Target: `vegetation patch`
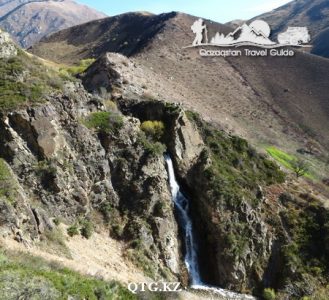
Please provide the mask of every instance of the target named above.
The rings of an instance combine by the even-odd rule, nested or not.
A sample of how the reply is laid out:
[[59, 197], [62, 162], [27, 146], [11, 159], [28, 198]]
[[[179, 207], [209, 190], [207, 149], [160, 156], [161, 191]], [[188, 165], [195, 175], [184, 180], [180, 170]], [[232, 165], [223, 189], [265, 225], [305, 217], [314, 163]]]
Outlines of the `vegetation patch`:
[[95, 62], [95, 59], [91, 58], [87, 59], [80, 60], [80, 61], [78, 64], [71, 66], [64, 67], [60, 68], [60, 73], [65, 76], [75, 76], [79, 74], [83, 73], [87, 70], [89, 66]]
[[54, 253], [54, 254], [62, 256], [62, 255], [70, 259], [72, 258], [71, 255], [70, 251], [67, 246], [65, 242], [65, 238], [60, 228], [55, 228], [51, 230], [47, 229], [44, 233], [40, 238], [40, 242], [38, 244], [41, 248], [50, 253]]
[[291, 170], [293, 170], [292, 162], [296, 159], [296, 157], [285, 152], [273, 146], [266, 148], [267, 153], [279, 163], [285, 167]]
[[4, 197], [6, 199], [12, 204], [14, 204], [16, 200], [16, 189], [15, 184], [10, 171], [6, 163], [3, 159], [0, 158], [0, 197]]
[[314, 277], [325, 276], [327, 277], [329, 273], [329, 212], [321, 205], [320, 201], [309, 194], [300, 194], [298, 198], [288, 194], [281, 194], [280, 200], [286, 208], [280, 215], [288, 230], [292, 241], [283, 248], [283, 255], [285, 259], [287, 270], [285, 275], [289, 275], [289, 269], [293, 269], [302, 274], [309, 273]]
[[273, 146], [266, 148], [267, 153], [275, 160], [280, 164], [286, 168], [294, 172], [298, 178], [299, 177], [304, 176], [309, 178], [314, 180], [314, 176], [310, 173], [308, 165], [305, 161], [293, 155], [287, 153]]
[[165, 130], [165, 126], [163, 122], [161, 121], [144, 121], [141, 125], [141, 129], [145, 132], [146, 136], [150, 137], [155, 140], [161, 140]]
[[133, 248], [128, 249], [126, 253], [128, 259], [134, 263], [137, 267], [144, 271], [145, 274], [150, 277], [154, 279], [156, 278], [157, 274], [157, 270], [155, 266], [154, 262], [151, 257], [152, 257], [152, 255], [149, 250], [144, 247], [141, 241], [137, 239], [131, 242], [131, 247]]
[[265, 288], [263, 292], [263, 298], [266, 300], [275, 300], [276, 298], [276, 294], [274, 290], [270, 288]]
[[206, 123], [196, 114], [188, 111], [187, 115], [189, 119], [196, 123], [208, 149], [202, 152], [201, 158], [204, 162], [210, 159], [212, 163], [204, 172], [206, 186], [202, 189], [209, 191], [209, 199], [215, 202], [215, 206], [224, 204], [230, 207], [238, 207], [243, 199], [247, 200], [252, 204], [258, 203], [257, 194], [258, 185], [267, 185], [284, 182], [285, 175], [274, 162], [257, 153], [257, 151], [249, 145], [247, 141], [236, 136], [227, 135], [224, 131], [221, 131]]
[[94, 227], [93, 223], [90, 220], [86, 219], [81, 219], [75, 223], [67, 228], [67, 232], [70, 237], [81, 234], [81, 235], [87, 239], [89, 239], [92, 235], [94, 232]]
[[157, 156], [161, 156], [166, 150], [166, 145], [158, 141], [154, 141], [154, 140], [147, 137], [144, 132], [141, 132], [138, 138], [138, 141], [146, 151], [149, 154]]
[[166, 150], [166, 148], [165, 144], [161, 143], [165, 130], [165, 126], [163, 122], [161, 121], [154, 121], [148, 120], [150, 121], [144, 121], [141, 125], [141, 132], [139, 135], [138, 141], [146, 151], [149, 154], [158, 156], [163, 155], [163, 154]]
[[92, 235], [94, 231], [94, 227], [91, 221], [89, 220], [83, 220], [81, 223], [81, 227], [80, 231], [81, 235], [87, 239], [89, 239]]
[[77, 224], [74, 224], [72, 225], [67, 228], [67, 232], [70, 237], [72, 237], [76, 235], [79, 235], [79, 228]]
[[37, 58], [29, 56], [20, 49], [17, 56], [9, 59], [0, 59], [0, 110], [7, 111], [16, 109], [23, 106], [40, 103], [45, 101], [45, 96], [51, 92], [57, 90], [61, 90], [64, 82], [64, 79], [54, 70], [50, 68], [46, 68]]
[[137, 299], [137, 297], [131, 293], [125, 288], [118, 283], [114, 282], [108, 282], [94, 278], [81, 275], [57, 264], [53, 263], [49, 263], [40, 258], [17, 252], [13, 253], [2, 251], [0, 253], [0, 291], [2, 299], [71, 299], [69, 298], [94, 300], [105, 299]]
[[104, 111], [100, 111], [102, 112], [94, 112], [89, 115], [83, 122], [88, 129], [95, 129], [99, 132], [107, 134], [113, 133], [112, 134], [118, 133], [118, 131], [122, 128], [124, 123], [123, 118], [119, 113]]

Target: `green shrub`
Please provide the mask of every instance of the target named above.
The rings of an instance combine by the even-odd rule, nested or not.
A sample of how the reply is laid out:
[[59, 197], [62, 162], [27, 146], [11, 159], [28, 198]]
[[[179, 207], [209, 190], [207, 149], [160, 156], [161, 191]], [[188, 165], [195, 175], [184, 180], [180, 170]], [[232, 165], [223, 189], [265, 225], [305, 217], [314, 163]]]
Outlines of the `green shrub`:
[[266, 300], [275, 300], [276, 298], [276, 294], [274, 290], [270, 288], [265, 288], [263, 292], [263, 298]]
[[39, 161], [35, 167], [34, 168], [37, 175], [41, 177], [56, 177], [57, 171], [57, 169], [54, 161], [50, 160], [42, 160], [44, 161]]
[[56, 71], [46, 67], [36, 58], [28, 55], [22, 51], [18, 51], [18, 56], [8, 59], [0, 59], [0, 110], [7, 111], [16, 109], [28, 105], [44, 102], [44, 96], [55, 90], [62, 89], [63, 84], [63, 80]]
[[70, 237], [72, 237], [76, 235], [79, 235], [79, 229], [77, 225], [75, 224], [67, 228], [67, 232]]
[[161, 140], [162, 137], [164, 133], [165, 129], [164, 123], [161, 121], [144, 121], [141, 125], [141, 131], [142, 129], [145, 133], [147, 137], [148, 136], [158, 141]]
[[84, 122], [85, 126], [89, 128], [93, 128], [100, 132], [108, 134], [111, 133], [117, 133], [123, 126], [123, 118], [120, 114], [112, 112], [107, 112], [101, 111], [103, 112], [95, 112], [90, 114]]
[[259, 200], [256, 196], [256, 192], [260, 184], [261, 186], [284, 182], [285, 175], [274, 162], [264, 158], [260, 155], [249, 145], [247, 141], [235, 136], [228, 135], [224, 132], [205, 122], [196, 113], [190, 112], [186, 114], [197, 126], [206, 146], [206, 150], [202, 152], [200, 159], [208, 166], [207, 169], [202, 171], [204, 179], [199, 181], [202, 185], [199, 189], [208, 191], [207, 198], [211, 203], [215, 207], [224, 205], [228, 208], [235, 208], [241, 204], [243, 198], [253, 205], [257, 205]]
[[153, 261], [149, 258], [150, 256], [148, 253], [149, 250], [145, 249], [145, 248], [140, 240], [133, 240], [131, 244], [132, 249], [128, 249], [125, 254], [127, 257], [134, 265], [143, 270], [146, 275], [153, 279], [156, 277], [157, 271]]
[[6, 163], [3, 159], [0, 158], [0, 197], [5, 197], [9, 202], [13, 204], [16, 201], [15, 196], [16, 190], [13, 178], [8, 167]]
[[60, 69], [60, 73], [65, 76], [69, 75], [70, 76], [75, 76], [82, 73], [86, 71], [86, 70], [91, 64], [95, 62], [95, 59], [91, 58], [87, 59], [80, 60], [80, 62], [76, 65], [72, 66], [64, 67]]
[[146, 151], [149, 154], [157, 156], [163, 155], [163, 154], [166, 150], [166, 146], [163, 144], [159, 142], [155, 142], [151, 140], [148, 139], [143, 132], [143, 133], [139, 135], [138, 141]]
[[119, 111], [118, 110], [117, 104], [113, 101], [109, 99], [108, 99], [104, 101], [104, 105], [106, 109], [107, 110], [115, 112]]
[[61, 224], [59, 217], [58, 219], [57, 217], [53, 219], [54, 224], [57, 226], [59, 226], [60, 222]]
[[89, 239], [92, 235], [94, 231], [94, 227], [90, 220], [84, 220], [82, 223], [81, 230], [80, 228], [81, 235], [87, 239]]

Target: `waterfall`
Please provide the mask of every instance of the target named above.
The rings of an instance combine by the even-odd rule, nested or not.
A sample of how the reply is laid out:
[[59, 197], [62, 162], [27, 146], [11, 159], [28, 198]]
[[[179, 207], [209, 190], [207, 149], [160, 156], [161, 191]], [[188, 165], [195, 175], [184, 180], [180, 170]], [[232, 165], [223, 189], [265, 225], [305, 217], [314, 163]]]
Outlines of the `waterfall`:
[[185, 264], [188, 270], [191, 282], [192, 283], [191, 288], [195, 289], [208, 291], [222, 296], [231, 299], [243, 299], [254, 300], [256, 299], [252, 296], [240, 294], [216, 287], [209, 286], [202, 282], [200, 274], [198, 258], [197, 251], [197, 245], [194, 237], [192, 221], [190, 216], [189, 205], [189, 200], [183, 195], [177, 182], [171, 157], [169, 155], [165, 155], [165, 160], [167, 167], [169, 182], [171, 190], [172, 199], [176, 208], [178, 217], [179, 225], [182, 231], [184, 239], [186, 252], [185, 257]]
[[187, 268], [191, 279], [192, 285], [200, 285], [202, 284], [200, 276], [198, 260], [197, 251], [197, 246], [194, 239], [193, 232], [193, 228], [191, 219], [189, 215], [189, 202], [187, 198], [181, 193], [180, 188], [176, 180], [172, 161], [169, 155], [166, 155], [165, 158], [168, 170], [169, 181], [171, 189], [172, 196], [177, 212], [183, 234], [185, 241], [185, 250], [186, 248], [185, 263]]

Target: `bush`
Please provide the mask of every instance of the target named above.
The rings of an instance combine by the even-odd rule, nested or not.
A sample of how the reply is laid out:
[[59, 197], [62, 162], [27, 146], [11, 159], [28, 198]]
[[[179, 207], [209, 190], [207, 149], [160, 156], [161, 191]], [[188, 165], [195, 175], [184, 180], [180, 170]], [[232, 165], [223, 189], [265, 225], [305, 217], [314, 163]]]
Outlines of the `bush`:
[[6, 163], [3, 159], [0, 158], [0, 197], [5, 197], [11, 203], [15, 202], [15, 185], [9, 169]]
[[58, 72], [50, 68], [46, 68], [37, 58], [29, 56], [22, 51], [18, 51], [18, 56], [8, 59], [0, 59], [0, 111], [2, 110], [7, 111], [16, 109], [27, 105], [44, 102], [44, 96], [55, 90], [61, 89], [63, 85], [63, 80]]
[[47, 177], [52, 178], [56, 177], [57, 171], [57, 169], [54, 161], [50, 160], [42, 160], [44, 161], [39, 161], [37, 165], [34, 168], [36, 172], [37, 175], [41, 177]]
[[109, 99], [108, 99], [104, 101], [104, 105], [106, 109], [107, 110], [115, 112], [119, 111], [118, 110], [117, 104], [113, 101]]
[[276, 298], [276, 294], [274, 290], [270, 288], [265, 288], [263, 292], [263, 298], [266, 300], [275, 300]]
[[92, 235], [94, 231], [94, 228], [92, 223], [91, 222], [91, 221], [86, 220], [82, 222], [82, 226], [80, 230], [82, 236], [86, 238], [87, 239], [89, 239]]
[[107, 112], [101, 111], [103, 112], [97, 112], [91, 113], [88, 117], [84, 122], [85, 126], [89, 128], [94, 128], [100, 132], [108, 134], [111, 133], [116, 133], [122, 128], [123, 124], [123, 118], [120, 114], [112, 112]]
[[148, 140], [144, 133], [140, 135], [138, 140], [139, 142], [143, 147], [146, 151], [148, 153], [152, 155], [158, 156], [163, 155], [163, 154], [166, 150], [166, 146], [163, 144], [159, 142], [155, 142]]
[[141, 125], [141, 131], [142, 129], [145, 133], [147, 137], [148, 136], [154, 139], [155, 140], [159, 141], [162, 137], [164, 133], [165, 129], [164, 123], [161, 121], [144, 121]]
[[75, 224], [67, 228], [67, 232], [70, 237], [72, 237], [79, 234], [79, 230], [77, 225]]
[[297, 178], [304, 176], [309, 170], [308, 164], [303, 160], [301, 159], [297, 159], [291, 162], [293, 170], [294, 171]]

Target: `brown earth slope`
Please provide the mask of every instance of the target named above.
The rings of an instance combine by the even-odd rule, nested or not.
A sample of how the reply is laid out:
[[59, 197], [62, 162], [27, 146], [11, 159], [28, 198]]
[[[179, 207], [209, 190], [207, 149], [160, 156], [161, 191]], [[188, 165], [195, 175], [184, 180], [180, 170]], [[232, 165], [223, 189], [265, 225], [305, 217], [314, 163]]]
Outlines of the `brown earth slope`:
[[[32, 48], [31, 52], [47, 59], [53, 59], [57, 62], [73, 63], [88, 57], [97, 57], [109, 51], [122, 53], [132, 57], [139, 69], [129, 69], [127, 73], [128, 82], [144, 87], [144, 93], [154, 97], [174, 102], [181, 102], [188, 108], [196, 110], [209, 120], [219, 123], [225, 128], [244, 136], [259, 145], [274, 144], [281, 147], [296, 150], [314, 139], [324, 147], [329, 144], [329, 96], [329, 60], [296, 51], [296, 55], [290, 58], [268, 57], [205, 58], [200, 56], [197, 49], [185, 49], [192, 41], [194, 36], [190, 28], [196, 18], [179, 12], [155, 16], [140, 14], [127, 14], [92, 22], [56, 33]], [[229, 27], [208, 21], [210, 38], [217, 30], [228, 33]], [[317, 147], [321, 152], [321, 147], [318, 143]]]
[[262, 19], [267, 21], [271, 25], [274, 36], [281, 32], [285, 31], [290, 26], [305, 26], [309, 28], [311, 36], [315, 46], [312, 52], [320, 56], [329, 57], [329, 52], [328, 35], [324, 35], [324, 31], [328, 29], [329, 23], [329, 1], [325, 0], [295, 0], [270, 12], [261, 15], [252, 19]]

